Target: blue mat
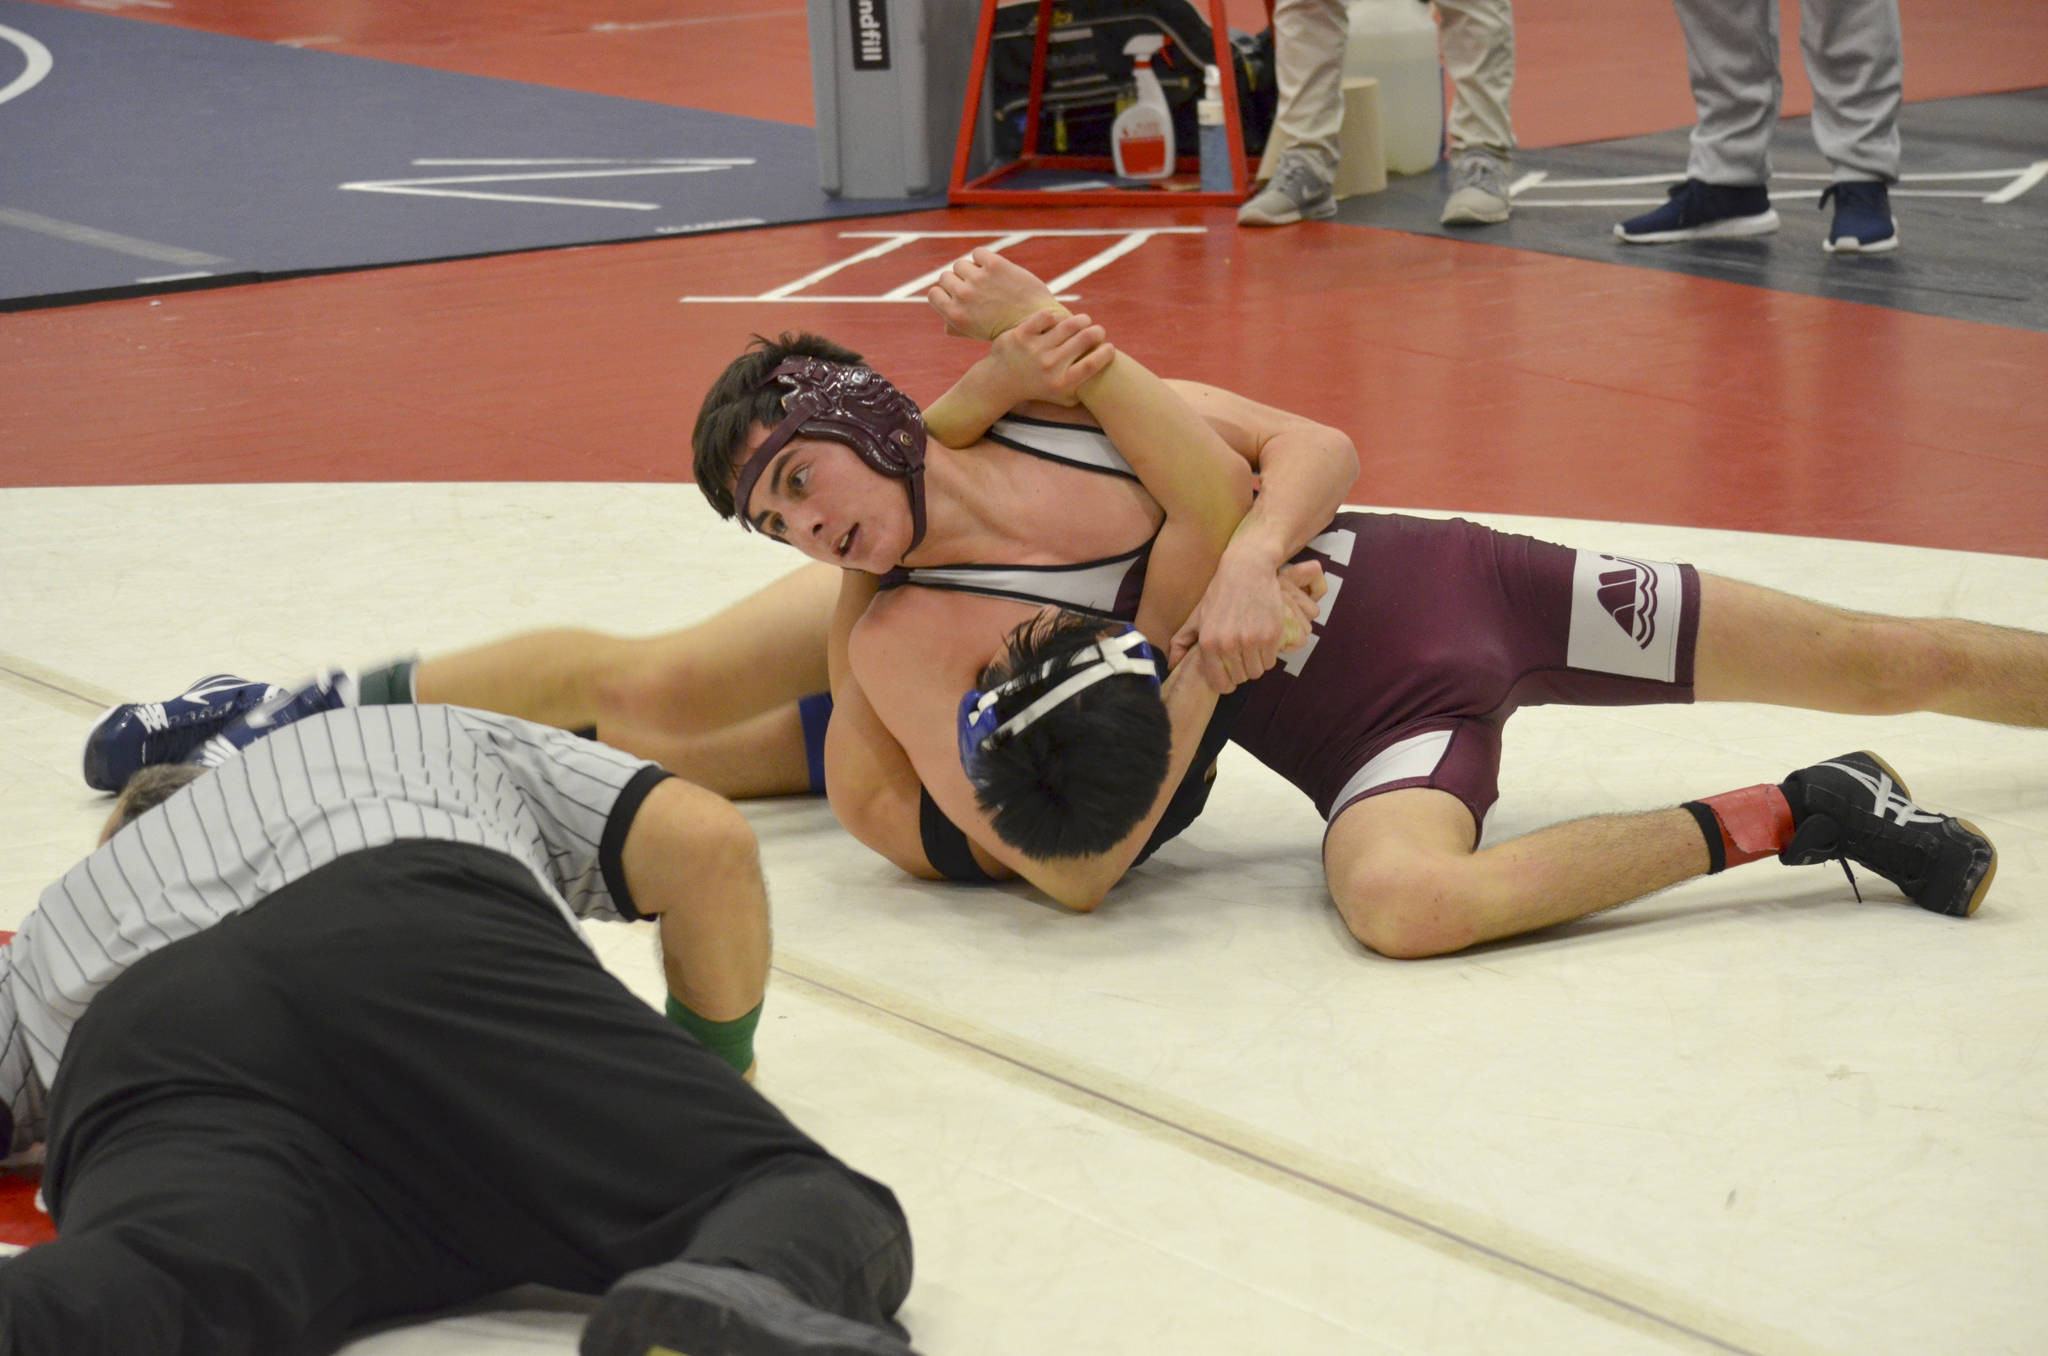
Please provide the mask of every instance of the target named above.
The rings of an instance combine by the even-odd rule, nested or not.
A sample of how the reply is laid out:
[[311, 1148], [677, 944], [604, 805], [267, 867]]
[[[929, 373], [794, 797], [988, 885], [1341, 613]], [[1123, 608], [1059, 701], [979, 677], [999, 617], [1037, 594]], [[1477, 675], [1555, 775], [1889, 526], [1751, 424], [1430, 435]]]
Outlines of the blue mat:
[[337, 55], [8, 0], [0, 0], [0, 310], [258, 278], [937, 207], [943, 199], [835, 200], [819, 189], [816, 134], [809, 128]]

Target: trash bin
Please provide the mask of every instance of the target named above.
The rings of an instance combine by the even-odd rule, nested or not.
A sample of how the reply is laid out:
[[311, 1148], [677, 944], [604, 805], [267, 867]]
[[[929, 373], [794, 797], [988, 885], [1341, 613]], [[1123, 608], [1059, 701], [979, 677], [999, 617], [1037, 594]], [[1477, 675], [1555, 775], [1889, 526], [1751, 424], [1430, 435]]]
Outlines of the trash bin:
[[943, 192], [950, 173], [972, 59], [979, 11], [976, 0], [808, 0], [807, 11], [822, 189], [843, 198], [905, 198]]

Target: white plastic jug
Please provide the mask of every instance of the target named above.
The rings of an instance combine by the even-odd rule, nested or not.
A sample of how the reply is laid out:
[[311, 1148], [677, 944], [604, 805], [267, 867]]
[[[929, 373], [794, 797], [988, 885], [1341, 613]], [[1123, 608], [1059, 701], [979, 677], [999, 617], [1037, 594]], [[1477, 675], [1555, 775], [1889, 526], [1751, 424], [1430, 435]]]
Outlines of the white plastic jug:
[[1344, 66], [1345, 78], [1376, 78], [1387, 171], [1412, 175], [1431, 169], [1438, 160], [1443, 135], [1444, 95], [1438, 49], [1438, 32], [1430, 6], [1417, 0], [1351, 0], [1348, 9], [1348, 34]]

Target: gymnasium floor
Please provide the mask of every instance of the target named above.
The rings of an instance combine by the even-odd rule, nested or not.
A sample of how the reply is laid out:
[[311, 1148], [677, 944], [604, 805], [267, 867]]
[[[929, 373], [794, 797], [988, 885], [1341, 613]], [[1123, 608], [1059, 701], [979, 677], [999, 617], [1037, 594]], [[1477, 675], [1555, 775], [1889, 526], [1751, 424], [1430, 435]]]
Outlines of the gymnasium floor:
[[[1866, 744], [1900, 768], [1921, 800], [1975, 820], [2000, 847], [1998, 881], [1975, 919], [1928, 916], [1870, 880], [1859, 904], [1838, 871], [1757, 865], [1532, 938], [1434, 962], [1389, 963], [1350, 943], [1322, 892], [1313, 809], [1233, 750], [1206, 818], [1089, 917], [1065, 916], [1019, 888], [966, 891], [902, 882], [809, 800], [752, 803], [776, 910], [778, 963], [761, 1043], [764, 1089], [844, 1157], [897, 1187], [917, 1233], [920, 1277], [903, 1316], [926, 1353], [2033, 1352], [2048, 1347], [2048, 736], [1926, 716], [1876, 722], [1730, 707], [1526, 712], [1515, 721], [1489, 836], [1746, 785]], [[717, 523], [685, 480], [687, 431], [702, 386], [752, 331], [827, 328], [929, 398], [972, 357], [903, 289], [972, 242], [1001, 238], [1156, 369], [1223, 383], [1348, 427], [1365, 458], [1356, 503], [1469, 515], [1570, 543], [1705, 566], [1849, 606], [2048, 627], [2048, 328], [1930, 315], [1641, 266], [1342, 223], [1240, 235], [1224, 209], [942, 211], [511, 255], [36, 309], [0, 318], [0, 925], [11, 925], [88, 844], [105, 806], [77, 780], [78, 741], [105, 703], [163, 695], [220, 668], [275, 679], [557, 623], [651, 632], [700, 618], [791, 567], [783, 550]], [[731, 14], [711, 0], [389, 6], [106, 0], [59, 8], [801, 125], [810, 118], [800, 7]], [[1680, 128], [1690, 117], [1675, 21], [1615, 0], [1524, 7], [1515, 116], [1528, 151]], [[2048, 86], [2048, 20], [2027, 0], [1958, 7], [1907, 0], [1908, 96], [1915, 101]], [[581, 1301], [524, 1292], [493, 1306], [363, 1337], [350, 1356], [509, 1356], [573, 1351]], [[607, 959], [646, 994], [659, 988], [647, 937], [593, 928]]]

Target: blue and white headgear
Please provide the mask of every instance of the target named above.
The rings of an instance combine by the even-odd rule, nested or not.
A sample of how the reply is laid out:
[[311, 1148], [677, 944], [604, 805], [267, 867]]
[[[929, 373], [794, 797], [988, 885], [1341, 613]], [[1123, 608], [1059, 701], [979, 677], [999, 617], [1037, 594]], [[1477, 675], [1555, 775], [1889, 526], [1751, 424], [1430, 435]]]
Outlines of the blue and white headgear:
[[[1110, 677], [1121, 675], [1145, 676], [1156, 690], [1160, 684], [1157, 654], [1137, 628], [1127, 625], [1118, 633], [1072, 653], [1051, 659], [986, 691], [971, 689], [960, 701], [957, 720], [961, 761], [970, 772], [982, 753], [991, 748], [997, 740], [1015, 735], [1082, 691]], [[999, 726], [997, 704], [1004, 698], [1064, 673], [1066, 677]]]

